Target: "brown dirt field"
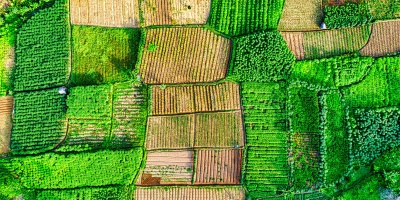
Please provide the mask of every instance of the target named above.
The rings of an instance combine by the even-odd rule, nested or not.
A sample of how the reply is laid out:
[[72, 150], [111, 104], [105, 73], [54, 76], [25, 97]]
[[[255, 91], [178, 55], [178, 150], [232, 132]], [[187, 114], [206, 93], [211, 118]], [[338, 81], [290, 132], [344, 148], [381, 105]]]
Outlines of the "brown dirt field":
[[227, 82], [222, 84], [212, 85], [203, 85], [181, 86], [173, 86], [162, 89], [158, 86], [152, 86], [152, 115], [181, 114], [186, 113], [231, 110], [240, 110], [240, 104], [239, 85], [233, 83]]
[[213, 82], [224, 78], [227, 70], [231, 47], [231, 40], [216, 35], [212, 32], [201, 28], [184, 28], [167, 28], [147, 29], [146, 40], [139, 68], [142, 78], [146, 84], [163, 84], [184, 83], [207, 82]]
[[111, 27], [139, 27], [140, 22], [139, 17], [139, 5], [138, 0], [70, 0], [70, 9], [71, 13], [70, 16], [72, 24], [77, 25], [89, 25]]
[[9, 96], [5, 97], [0, 97], [0, 155], [4, 154], [9, 152], [10, 144], [10, 140], [12, 124], [12, 119], [13, 101], [13, 97]]
[[195, 115], [195, 136], [194, 147], [207, 147], [211, 148], [216, 147], [235, 147], [235, 148], [244, 146], [244, 135], [243, 126], [242, 115], [240, 111], [235, 111], [233, 112], [204, 113]]
[[243, 150], [199, 150], [197, 156], [195, 182], [195, 184], [240, 184], [241, 172], [242, 160]]
[[286, 0], [284, 6], [281, 18], [278, 26], [278, 30], [283, 31], [290, 31], [311, 30], [319, 30], [320, 23], [322, 22], [323, 13], [322, 6], [322, 0]]
[[176, 149], [189, 148], [193, 147], [194, 139], [194, 126], [195, 116], [192, 114], [188, 115], [173, 116], [153, 117], [148, 118], [146, 137], [146, 150], [159, 149]]
[[197, 24], [206, 24], [210, 11], [210, 0], [144, 0], [141, 4], [141, 9], [143, 12], [144, 26], [161, 25], [174, 25]]
[[385, 21], [374, 23], [372, 27], [372, 34], [366, 46], [359, 51], [364, 56], [371, 56], [375, 57], [384, 56], [391, 53], [400, 52], [400, 20], [394, 20], [392, 21]]
[[282, 35], [285, 40], [286, 41], [289, 48], [293, 53], [296, 57], [297, 60], [303, 60], [305, 52], [303, 44], [303, 33], [301, 32], [281, 32]]
[[173, 151], [169, 152], [149, 152], [147, 155], [146, 166], [139, 177], [137, 181], [137, 185], [155, 185], [174, 184], [191, 184], [193, 176], [193, 151]]
[[167, 187], [169, 188], [161, 187], [138, 187], [135, 191], [135, 199], [140, 200], [200, 200], [245, 200], [245, 193], [243, 187], [221, 187], [215, 186], [212, 188], [208, 188], [192, 186], [187, 186], [185, 187]]

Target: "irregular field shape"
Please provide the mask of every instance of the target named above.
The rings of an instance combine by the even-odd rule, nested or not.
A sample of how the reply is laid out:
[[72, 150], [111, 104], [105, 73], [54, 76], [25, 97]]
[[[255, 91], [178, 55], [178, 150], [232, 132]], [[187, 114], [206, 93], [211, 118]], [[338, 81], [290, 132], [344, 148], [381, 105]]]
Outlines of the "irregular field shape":
[[320, 23], [322, 22], [323, 13], [322, 6], [322, 0], [304, 0], [300, 1], [296, 0], [286, 0], [284, 4], [282, 15], [279, 22], [278, 30], [283, 31], [289, 31], [294, 30], [298, 31], [303, 30], [319, 30]]
[[70, 16], [72, 24], [81, 25], [89, 25], [109, 27], [139, 27], [140, 20], [139, 19], [139, 0], [71, 0], [70, 5]]
[[392, 21], [387, 21], [377, 22], [373, 24], [372, 29], [372, 33], [370, 38], [367, 44], [360, 51], [361, 55], [368, 56], [377, 57], [384, 56], [391, 53], [395, 53], [400, 51], [400, 20], [394, 20]]
[[194, 200], [245, 200], [245, 193], [243, 187], [221, 187], [215, 186], [211, 188], [200, 187], [192, 186], [187, 187], [168, 187], [168, 190], [164, 187], [137, 187], [135, 194], [135, 199], [157, 200], [161, 199], [166, 200], [189, 200], [187, 199]]
[[303, 60], [305, 52], [303, 44], [304, 33], [302, 32], [281, 32], [281, 33], [289, 48], [293, 53], [295, 56], [297, 60]]
[[206, 24], [208, 16], [210, 11], [211, 0], [183, 0], [185, 1], [177, 0], [144, 0], [141, 4], [141, 9], [143, 12], [144, 26], [161, 25], [174, 25], [197, 24]]
[[152, 86], [152, 99], [151, 110], [152, 115], [181, 114], [185, 113], [213, 111], [232, 110], [240, 110], [240, 104], [239, 85], [234, 83], [227, 82], [222, 84], [210, 85], [175, 86], [167, 87], [163, 90], [158, 86]]
[[148, 152], [146, 162], [146, 166], [141, 173], [137, 181], [136, 185], [154, 185], [177, 184], [191, 184], [193, 175], [193, 151], [172, 151], [168, 152]]
[[156, 29], [150, 29], [146, 31], [146, 39], [141, 60], [139, 67], [141, 77], [146, 84], [162, 84], [204, 82], [213, 82], [224, 78], [226, 73], [230, 53], [231, 45], [231, 40], [216, 35], [211, 31], [200, 28], [158, 28]]
[[13, 101], [13, 97], [9, 96], [5, 97], [0, 97], [0, 155], [4, 153], [8, 153], [10, 146], [10, 140], [12, 124], [12, 119]]
[[233, 149], [229, 150], [199, 150], [197, 153], [195, 180], [195, 184], [230, 184], [228, 185], [236, 184], [240, 184], [241, 173], [243, 150], [237, 149]]

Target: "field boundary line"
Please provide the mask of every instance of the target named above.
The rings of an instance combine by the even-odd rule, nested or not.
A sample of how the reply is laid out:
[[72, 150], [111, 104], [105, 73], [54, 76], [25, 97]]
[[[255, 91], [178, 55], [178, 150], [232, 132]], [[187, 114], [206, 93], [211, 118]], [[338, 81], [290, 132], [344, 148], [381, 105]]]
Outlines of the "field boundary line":
[[[149, 115], [149, 117], [161, 117], [178, 116], [194, 114], [205, 114], [222, 113], [233, 113], [237, 111], [240, 111], [240, 109], [234, 109], [232, 110], [223, 110], [207, 111], [203, 111], [189, 112], [173, 114], [161, 114], [153, 115]], [[273, 110], [278, 110], [276, 109], [270, 109]], [[195, 103], [194, 105], [196, 105]]]

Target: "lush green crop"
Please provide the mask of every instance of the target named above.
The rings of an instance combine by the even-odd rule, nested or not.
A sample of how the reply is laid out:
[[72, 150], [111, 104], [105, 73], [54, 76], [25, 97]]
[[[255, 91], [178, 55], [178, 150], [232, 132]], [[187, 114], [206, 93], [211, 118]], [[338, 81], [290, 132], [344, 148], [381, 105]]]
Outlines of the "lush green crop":
[[234, 42], [234, 56], [231, 63], [233, 70], [231, 73], [239, 82], [259, 82], [276, 81], [286, 79], [293, 64], [294, 64], [295, 58], [291, 51], [287, 47], [286, 43], [281, 34], [277, 31], [268, 32], [264, 31], [259, 33], [237, 38]]
[[8, 38], [6, 37], [0, 37], [0, 84], [0, 97], [2, 96], [6, 96], [9, 92], [11, 89], [11, 82], [10, 80], [11, 70], [10, 70], [6, 68], [11, 66], [6, 66], [6, 63], [9, 55], [12, 50], [12, 46], [8, 44]]
[[212, 0], [210, 17], [208, 23], [212, 27], [218, 31], [228, 35], [234, 36], [247, 34], [269, 29], [276, 29], [281, 16], [284, 2], [284, 0], [263, 0], [257, 1], [235, 0]]
[[400, 1], [396, 0], [366, 0], [365, 2], [368, 4], [371, 12], [371, 14], [374, 20], [385, 20], [399, 18], [400, 16]]
[[14, 95], [15, 109], [11, 139], [11, 149], [14, 154], [32, 154], [42, 152], [53, 149], [64, 137], [66, 133], [65, 121], [66, 103], [65, 95], [59, 94], [57, 87], [56, 89], [44, 90], [32, 92], [27, 92], [17, 93]]
[[122, 192], [123, 190], [119, 187], [112, 187], [98, 188], [92, 187], [94, 188], [85, 188], [73, 189], [51, 190], [41, 190], [37, 191], [37, 195], [36, 195], [35, 199], [40, 200], [72, 200], [91, 199], [95, 200], [100, 199], [122, 199]]
[[68, 13], [65, 0], [60, 0], [55, 2], [54, 6], [39, 11], [21, 27], [17, 38], [16, 51], [16, 64], [14, 72], [14, 91], [20, 91], [33, 90], [42, 89], [59, 86], [66, 84], [67, 80], [69, 57], [69, 40]]
[[296, 62], [291, 71], [290, 79], [293, 81], [301, 81], [306, 82], [310, 84], [319, 85], [325, 87], [334, 87], [333, 74], [332, 72], [335, 64], [334, 59], [321, 59], [319, 60], [310, 60], [300, 61]]
[[335, 84], [337, 87], [346, 86], [357, 83], [363, 80], [366, 75], [368, 74], [371, 67], [375, 60], [371, 57], [349, 57], [345, 56], [343, 57], [338, 57], [338, 58], [334, 60], [334, 78]]
[[335, 29], [349, 27], [360, 26], [369, 23], [373, 17], [370, 13], [369, 8], [367, 4], [362, 4], [349, 3], [339, 6], [326, 6], [324, 9], [324, 14], [325, 16], [324, 21], [329, 29]]

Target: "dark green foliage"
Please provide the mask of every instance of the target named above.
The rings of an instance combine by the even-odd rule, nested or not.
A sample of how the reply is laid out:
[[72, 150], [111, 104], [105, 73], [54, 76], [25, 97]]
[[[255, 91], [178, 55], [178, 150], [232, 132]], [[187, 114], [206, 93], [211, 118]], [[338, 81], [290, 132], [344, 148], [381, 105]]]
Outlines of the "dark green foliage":
[[374, 170], [377, 171], [383, 171], [383, 170], [387, 171], [391, 171], [395, 170], [400, 171], [400, 148], [394, 148], [384, 153], [378, 158], [374, 161]]
[[321, 113], [321, 122], [323, 130], [323, 135], [324, 145], [321, 146], [321, 153], [323, 157], [324, 167], [325, 173], [324, 181], [327, 185], [337, 181], [347, 172], [349, 164], [349, 146], [348, 135], [346, 131], [345, 108], [341, 101], [341, 97], [339, 91], [333, 91], [326, 93], [320, 97], [320, 101], [323, 105]]
[[244, 177], [245, 177], [244, 184], [248, 191], [250, 196], [254, 198], [258, 198], [276, 194], [277, 191], [282, 191], [286, 189], [288, 184], [289, 168], [287, 163], [288, 155], [287, 150], [288, 146], [286, 102], [286, 89], [278, 84], [266, 83], [246, 83], [242, 83], [242, 97], [244, 109], [244, 121], [246, 133], [247, 163], [245, 164]]
[[380, 200], [380, 189], [384, 184], [383, 178], [378, 174], [377, 175], [371, 176], [364, 179], [349, 190], [346, 191], [340, 196], [336, 199], [343, 200], [350, 200], [361, 199], [376, 200]]
[[369, 8], [367, 4], [361, 4], [349, 3], [339, 6], [324, 6], [324, 17], [325, 15], [324, 21], [329, 29], [335, 29], [349, 27], [360, 26], [368, 23], [371, 21], [372, 17], [370, 13]]
[[65, 0], [58, 0], [52, 7], [41, 10], [37, 13], [21, 27], [18, 35], [16, 47], [16, 63], [14, 71], [14, 90], [19, 91], [43, 89], [53, 87], [60, 86], [66, 84], [67, 80], [69, 57], [69, 40], [68, 13]]
[[379, 156], [383, 152], [392, 148], [398, 147], [400, 144], [400, 135], [398, 134], [400, 130], [400, 111], [394, 107], [393, 108], [375, 109], [356, 109], [351, 118], [351, 130], [352, 154], [351, 156], [354, 163], [367, 164]]
[[37, 191], [37, 194], [36, 199], [39, 200], [79, 200], [89, 199], [98, 200], [118, 200], [122, 198], [122, 189], [119, 187], [107, 187], [103, 188], [83, 188], [77, 189], [49, 190], [43, 190]]
[[47, 151], [53, 149], [63, 138], [66, 131], [65, 126], [66, 99], [65, 95], [59, 94], [57, 88], [55, 89], [30, 92], [17, 93], [14, 95], [15, 109], [11, 139], [11, 149], [14, 154], [33, 154]]
[[362, 81], [363, 79], [368, 73], [371, 67], [375, 60], [371, 57], [345, 56], [343, 57], [336, 57], [336, 59], [334, 59], [334, 71], [335, 75], [334, 77], [335, 83], [337, 87], [347, 86]]
[[284, 0], [263, 0], [257, 1], [235, 0], [213, 0], [211, 4], [211, 10], [208, 24], [218, 31], [231, 36], [243, 35], [269, 29], [276, 29], [281, 16], [284, 2]]
[[302, 133], [317, 133], [319, 130], [318, 125], [319, 127], [319, 116], [318, 99], [317, 92], [309, 90], [305, 88], [293, 86], [289, 90], [289, 108], [290, 112], [289, 114], [291, 122], [291, 128], [293, 133], [299, 132]]
[[132, 79], [132, 71], [136, 63], [140, 39], [140, 29], [133, 29], [123, 28], [125, 29], [79, 26], [72, 26], [73, 44], [73, 50], [71, 82], [72, 85], [88, 85], [109, 83], [113, 83], [121, 81], [126, 81]]
[[234, 39], [234, 53], [234, 57], [231, 65], [233, 65], [233, 70], [232, 74], [239, 82], [262, 82], [283, 80], [287, 78], [290, 70], [294, 63], [295, 57], [288, 48], [284, 39], [278, 31], [266, 32], [266, 31]]

